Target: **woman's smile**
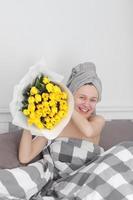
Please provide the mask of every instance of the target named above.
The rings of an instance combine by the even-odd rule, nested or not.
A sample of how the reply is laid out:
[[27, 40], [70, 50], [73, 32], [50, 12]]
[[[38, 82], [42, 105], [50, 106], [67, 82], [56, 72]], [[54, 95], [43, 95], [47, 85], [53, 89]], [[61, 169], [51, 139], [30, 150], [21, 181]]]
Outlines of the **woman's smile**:
[[79, 111], [87, 113], [89, 110], [90, 112], [90, 109], [86, 107], [78, 106]]

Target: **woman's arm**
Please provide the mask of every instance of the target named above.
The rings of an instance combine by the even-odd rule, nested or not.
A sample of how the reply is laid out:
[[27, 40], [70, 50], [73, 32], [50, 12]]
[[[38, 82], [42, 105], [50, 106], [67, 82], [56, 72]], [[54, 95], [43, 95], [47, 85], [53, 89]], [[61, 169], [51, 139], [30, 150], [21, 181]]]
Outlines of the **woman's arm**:
[[32, 137], [32, 136], [30, 132], [26, 130], [24, 130], [22, 136], [20, 143], [19, 150], [19, 159], [21, 163], [25, 163], [25, 164], [29, 162], [41, 152], [46, 144], [47, 144], [48, 140], [44, 137], [39, 137], [39, 136], [34, 138], [33, 140]]
[[87, 119], [80, 114], [75, 110], [74, 111], [74, 112], [72, 116], [72, 119], [75, 124], [80, 131], [87, 137], [92, 137], [90, 138], [98, 136], [100, 134], [105, 123], [105, 121], [103, 117], [101, 116], [96, 116], [98, 115], [88, 118], [90, 119]]

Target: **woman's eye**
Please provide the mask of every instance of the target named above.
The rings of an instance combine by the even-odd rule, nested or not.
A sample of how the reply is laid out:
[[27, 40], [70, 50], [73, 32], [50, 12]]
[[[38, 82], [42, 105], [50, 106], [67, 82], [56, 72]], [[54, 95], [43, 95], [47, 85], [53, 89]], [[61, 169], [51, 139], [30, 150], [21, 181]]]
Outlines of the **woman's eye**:
[[83, 99], [85, 97], [81, 96], [80, 95], [80, 99]]
[[91, 102], [96, 102], [96, 100], [92, 99]]

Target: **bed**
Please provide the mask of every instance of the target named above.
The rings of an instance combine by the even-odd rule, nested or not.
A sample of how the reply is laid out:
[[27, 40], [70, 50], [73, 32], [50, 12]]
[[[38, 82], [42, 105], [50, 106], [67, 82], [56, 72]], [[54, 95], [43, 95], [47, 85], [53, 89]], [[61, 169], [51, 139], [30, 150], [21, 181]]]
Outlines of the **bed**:
[[[133, 141], [133, 122], [129, 120], [113, 120], [111, 121], [107, 121], [103, 130], [101, 137], [100, 144], [106, 151], [102, 153], [102, 149], [96, 146], [91, 145], [91, 150], [86, 149], [86, 144], [80, 144], [80, 148], [77, 148], [77, 143], [79, 146], [79, 141], [75, 142], [71, 141], [71, 145], [69, 149], [75, 149], [75, 154], [71, 155], [66, 155], [72, 160], [66, 166], [62, 165], [63, 156], [62, 156], [59, 164], [56, 159], [54, 163], [51, 159], [51, 154], [48, 153], [51, 152], [54, 157], [66, 154], [62, 148], [55, 154], [56, 149], [53, 145], [53, 149], [46, 150], [26, 166], [22, 166], [17, 159], [17, 153], [19, 142], [21, 137], [22, 131], [16, 127], [10, 125], [9, 132], [0, 135], [0, 200], [12, 199], [15, 200], [34, 199], [38, 200], [43, 199], [76, 199], [91, 200], [113, 199], [122, 200], [133, 199]], [[55, 178], [54, 185], [51, 181], [53, 178], [53, 170], [56, 165], [57, 175]], [[61, 142], [61, 146], [68, 145], [67, 141], [55, 141], [57, 142]], [[87, 155], [83, 160], [83, 156], [79, 159], [78, 155]], [[83, 162], [85, 162], [83, 167], [79, 166]]]

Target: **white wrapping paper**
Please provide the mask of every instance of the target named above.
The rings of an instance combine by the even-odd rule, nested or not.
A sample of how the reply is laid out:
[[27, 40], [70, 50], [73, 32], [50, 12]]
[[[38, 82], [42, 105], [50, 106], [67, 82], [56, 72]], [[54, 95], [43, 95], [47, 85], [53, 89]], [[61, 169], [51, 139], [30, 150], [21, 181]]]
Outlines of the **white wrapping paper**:
[[[40, 62], [31, 67], [30, 67], [28, 72], [20, 81], [14, 88], [13, 94], [13, 98], [10, 104], [10, 111], [13, 119], [12, 122], [15, 125], [30, 131], [32, 135], [43, 136], [44, 136], [48, 139], [53, 139], [57, 137], [68, 123], [72, 115], [74, 107], [74, 103], [73, 96], [69, 90], [61, 81], [62, 81], [64, 77], [48, 69], [44, 61], [40, 61]], [[45, 128], [46, 129], [39, 129], [33, 125], [28, 125], [27, 121], [27, 117], [19, 110], [22, 108], [22, 103], [21, 103], [23, 99], [22, 91], [26, 88], [26, 86], [33, 82], [34, 79], [41, 73], [45, 74], [44, 75], [49, 77], [50, 81], [54, 82], [54, 83], [59, 85], [63, 90], [64, 91], [66, 91], [68, 95], [68, 111], [67, 116], [62, 119], [59, 124], [56, 125], [53, 129], [49, 130]]]

